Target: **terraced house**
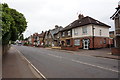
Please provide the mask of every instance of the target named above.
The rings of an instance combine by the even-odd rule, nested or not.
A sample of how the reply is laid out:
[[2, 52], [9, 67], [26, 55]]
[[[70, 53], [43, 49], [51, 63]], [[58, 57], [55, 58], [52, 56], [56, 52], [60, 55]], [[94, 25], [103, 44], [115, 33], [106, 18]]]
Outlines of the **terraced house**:
[[70, 47], [74, 47], [86, 49], [90, 49], [101, 48], [108, 47], [109, 43], [109, 30], [110, 26], [99, 21], [88, 16], [84, 17], [81, 13], [78, 17], [78, 19], [74, 21], [70, 24], [64, 28], [60, 31], [61, 33], [61, 39], [60, 37], [61, 45], [63, 46]]

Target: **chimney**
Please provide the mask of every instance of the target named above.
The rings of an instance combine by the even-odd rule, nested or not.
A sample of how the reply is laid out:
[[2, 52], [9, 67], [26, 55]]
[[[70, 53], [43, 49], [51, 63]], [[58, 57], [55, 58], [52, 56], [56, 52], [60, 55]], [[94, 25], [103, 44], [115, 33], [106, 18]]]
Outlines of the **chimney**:
[[78, 19], [82, 19], [84, 16], [83, 14], [79, 14]]
[[56, 25], [55, 24], [55, 28], [58, 28], [60, 26]]
[[44, 31], [41, 32], [44, 33]]

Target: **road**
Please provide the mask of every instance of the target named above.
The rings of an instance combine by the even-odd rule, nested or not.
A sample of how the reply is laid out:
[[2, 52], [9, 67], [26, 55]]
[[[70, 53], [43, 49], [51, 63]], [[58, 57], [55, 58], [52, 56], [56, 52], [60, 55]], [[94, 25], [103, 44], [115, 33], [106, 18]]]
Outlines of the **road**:
[[69, 52], [65, 51], [52, 49], [38, 48], [33, 47], [19, 46], [12, 46], [14, 47], [22, 53], [36, 68], [47, 78], [118, 78], [118, 60], [112, 59], [108, 59], [95, 57], [77, 54], [73, 54]]

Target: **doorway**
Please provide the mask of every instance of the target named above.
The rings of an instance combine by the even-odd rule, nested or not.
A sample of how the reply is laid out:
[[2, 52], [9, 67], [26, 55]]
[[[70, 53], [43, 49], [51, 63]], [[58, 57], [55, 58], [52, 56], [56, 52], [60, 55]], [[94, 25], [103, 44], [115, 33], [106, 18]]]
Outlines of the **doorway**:
[[89, 49], [89, 39], [83, 39], [83, 49]]

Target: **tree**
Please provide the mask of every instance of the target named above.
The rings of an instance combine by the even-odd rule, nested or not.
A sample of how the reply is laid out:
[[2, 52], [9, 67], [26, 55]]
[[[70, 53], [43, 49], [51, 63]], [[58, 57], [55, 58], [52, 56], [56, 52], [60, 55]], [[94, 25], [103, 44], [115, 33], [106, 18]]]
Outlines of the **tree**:
[[27, 26], [27, 23], [25, 18], [23, 14], [21, 13], [20, 13], [14, 9], [10, 8], [9, 7], [5, 2], [4, 4], [0, 4], [0, 8], [2, 8], [2, 10], [0, 10], [0, 12], [2, 15], [2, 17], [0, 17], [0, 21], [3, 21], [1, 22], [0, 23], [2, 23], [1, 27], [2, 26], [1, 30], [2, 32], [2, 44], [4, 45], [9, 43], [9, 41], [14, 41], [18, 39], [22, 34], [25, 30]]

